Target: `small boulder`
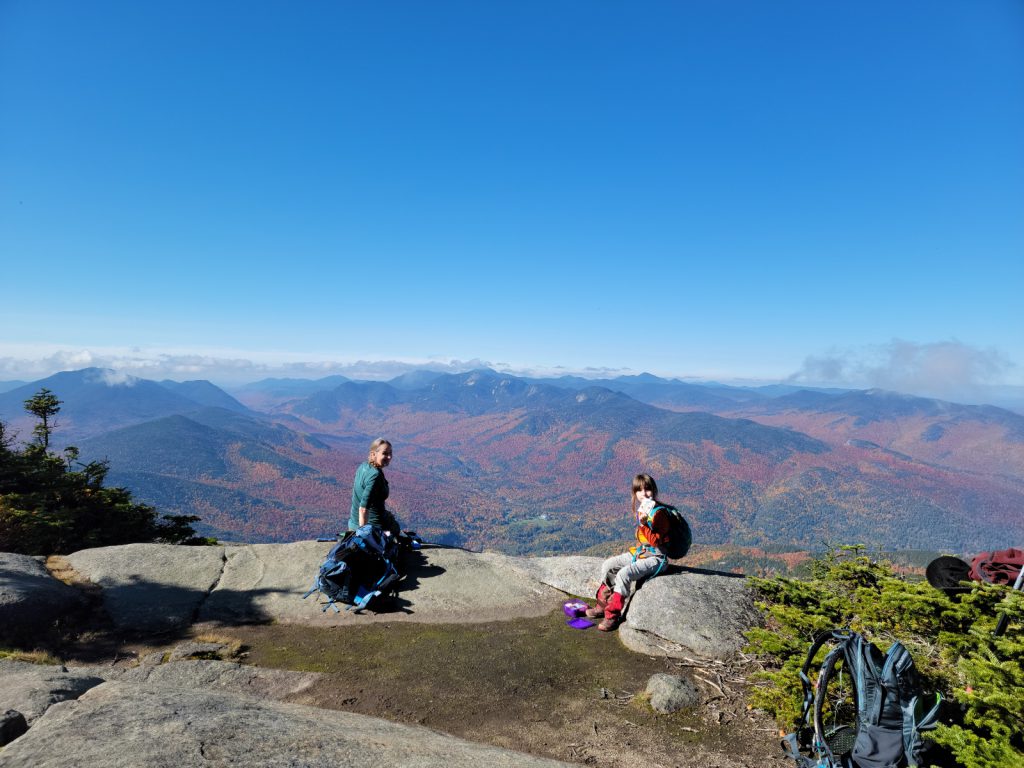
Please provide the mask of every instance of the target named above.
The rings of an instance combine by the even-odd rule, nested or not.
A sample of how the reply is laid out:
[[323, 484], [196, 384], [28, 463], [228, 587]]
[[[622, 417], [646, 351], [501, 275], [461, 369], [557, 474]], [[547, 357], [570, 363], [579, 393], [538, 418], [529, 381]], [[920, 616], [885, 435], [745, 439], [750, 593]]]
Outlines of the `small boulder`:
[[662, 673], [654, 675], [649, 679], [646, 690], [651, 706], [655, 711], [665, 714], [696, 706], [700, 703], [700, 693], [696, 686], [688, 678]]

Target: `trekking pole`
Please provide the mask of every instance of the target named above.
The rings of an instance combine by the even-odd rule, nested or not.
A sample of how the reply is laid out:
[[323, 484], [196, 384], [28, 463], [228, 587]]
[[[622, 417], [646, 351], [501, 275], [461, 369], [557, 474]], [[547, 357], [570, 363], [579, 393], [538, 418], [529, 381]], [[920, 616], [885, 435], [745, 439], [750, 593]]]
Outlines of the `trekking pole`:
[[[1009, 619], [1008, 613], [1003, 612], [993, 633], [994, 638], [1002, 635], [1008, 625]], [[1022, 587], [1022, 580], [1024, 580], [1024, 566], [1022, 566], [1013, 587], [1013, 591], [1020, 591]]]

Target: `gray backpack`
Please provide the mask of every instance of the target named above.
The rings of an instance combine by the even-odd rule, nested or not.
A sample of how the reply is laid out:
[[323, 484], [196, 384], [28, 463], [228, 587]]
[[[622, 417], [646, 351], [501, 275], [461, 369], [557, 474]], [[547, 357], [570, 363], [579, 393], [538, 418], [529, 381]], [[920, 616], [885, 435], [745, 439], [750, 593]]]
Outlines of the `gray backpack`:
[[[804, 697], [801, 719], [795, 732], [786, 736], [782, 743], [784, 751], [802, 768], [915, 768], [922, 765], [925, 743], [921, 733], [937, 725], [942, 697], [936, 693], [933, 699], [924, 695], [914, 662], [905, 647], [897, 641], [883, 654], [860, 634], [849, 630], [834, 629], [820, 633], [812, 643], [800, 674]], [[815, 656], [826, 642], [834, 645], [821, 664], [816, 683], [812, 684], [809, 674]], [[844, 707], [850, 709], [844, 717], [841, 713]]]

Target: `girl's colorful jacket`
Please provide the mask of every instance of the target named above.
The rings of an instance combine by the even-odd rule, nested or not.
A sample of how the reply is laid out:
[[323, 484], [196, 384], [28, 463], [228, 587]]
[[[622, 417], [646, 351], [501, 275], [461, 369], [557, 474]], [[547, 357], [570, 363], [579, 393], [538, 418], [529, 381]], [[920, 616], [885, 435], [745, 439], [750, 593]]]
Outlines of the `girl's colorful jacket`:
[[655, 505], [653, 500], [647, 500], [641, 504], [637, 514], [638, 526], [634, 534], [639, 546], [631, 547], [630, 552], [637, 558], [641, 558], [651, 555], [660, 555], [660, 552], [652, 551], [660, 546], [668, 536], [670, 529], [670, 522], [667, 511], [659, 507], [652, 517], [651, 512]]

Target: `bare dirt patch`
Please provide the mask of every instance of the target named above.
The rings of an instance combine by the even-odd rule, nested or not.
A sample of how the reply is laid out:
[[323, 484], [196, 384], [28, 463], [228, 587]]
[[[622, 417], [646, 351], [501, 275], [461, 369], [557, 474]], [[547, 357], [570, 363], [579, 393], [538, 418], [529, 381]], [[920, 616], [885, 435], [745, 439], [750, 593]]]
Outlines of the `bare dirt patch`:
[[[734, 667], [694, 668], [670, 660], [639, 655], [626, 650], [613, 634], [567, 628], [559, 612], [542, 618], [473, 625], [386, 623], [356, 627], [317, 628], [282, 625], [218, 627], [218, 634], [239, 640], [246, 648], [244, 662], [263, 667], [319, 672], [328, 676], [293, 701], [313, 706], [355, 712], [399, 722], [420, 725], [467, 739], [582, 764], [613, 767], [634, 765], [732, 768], [783, 765], [774, 723], [746, 707], [745, 686]], [[655, 713], [642, 696], [650, 675], [660, 672], [689, 676], [703, 691], [703, 703], [693, 710], [667, 715]]]

